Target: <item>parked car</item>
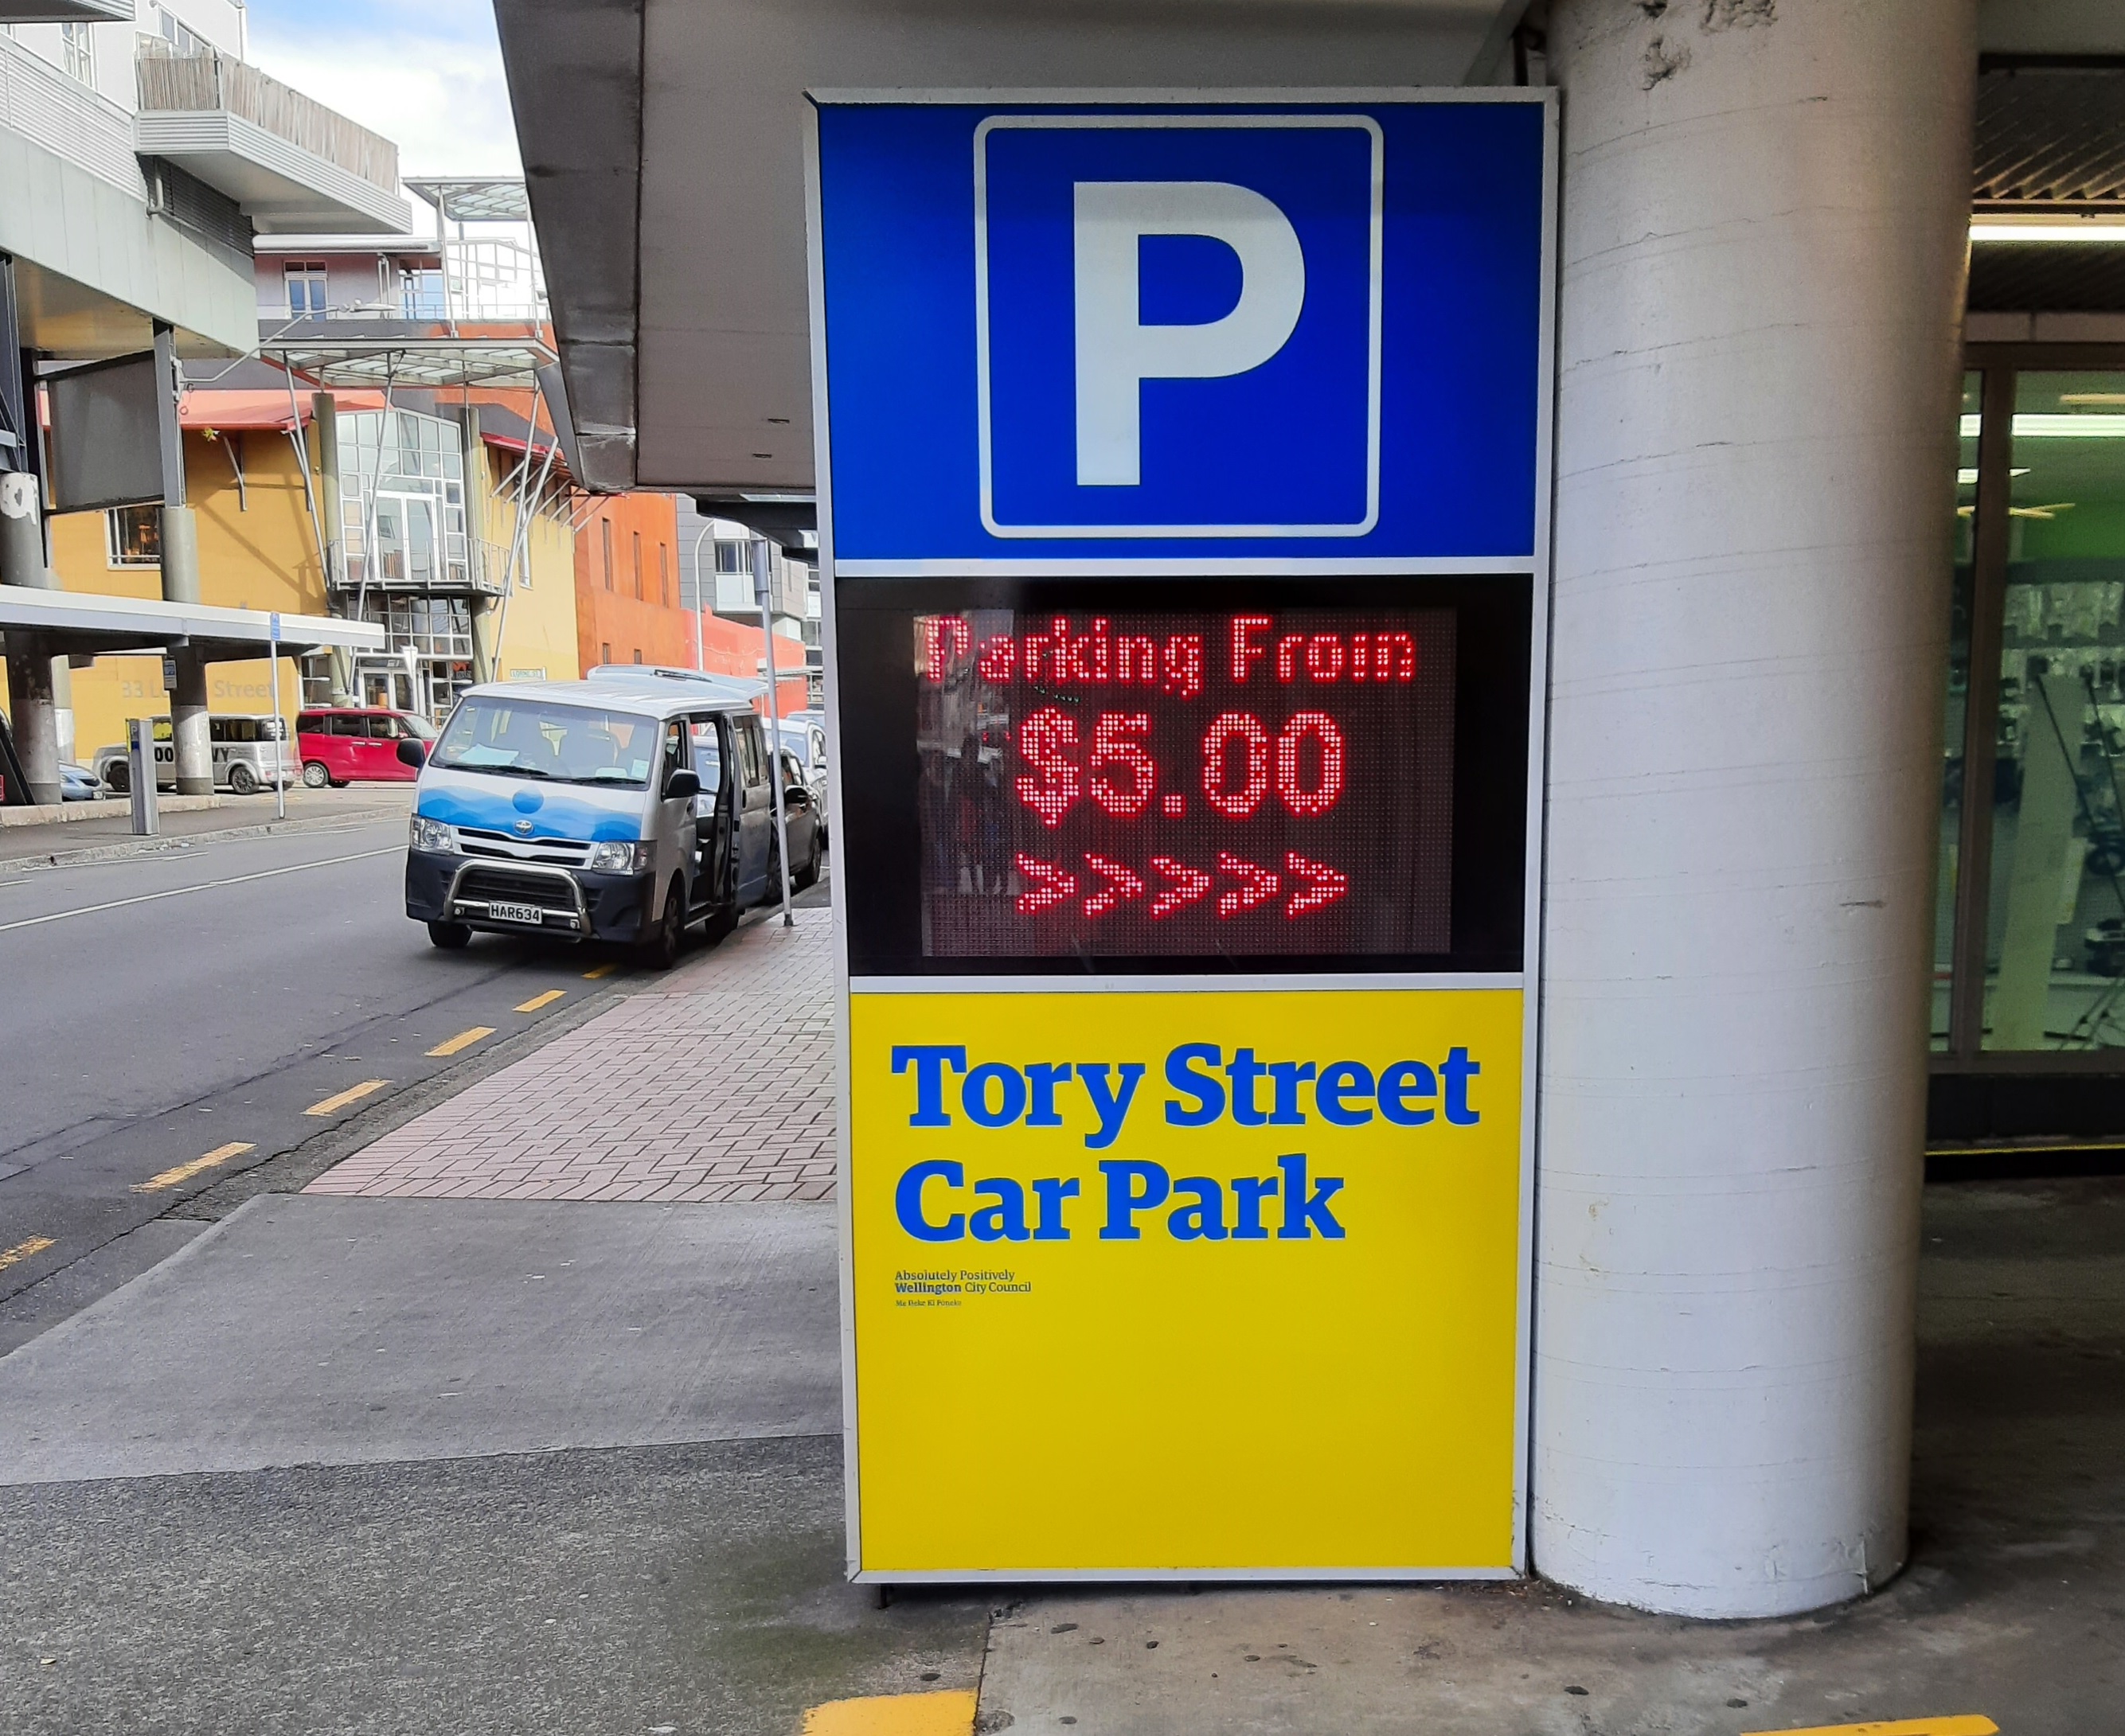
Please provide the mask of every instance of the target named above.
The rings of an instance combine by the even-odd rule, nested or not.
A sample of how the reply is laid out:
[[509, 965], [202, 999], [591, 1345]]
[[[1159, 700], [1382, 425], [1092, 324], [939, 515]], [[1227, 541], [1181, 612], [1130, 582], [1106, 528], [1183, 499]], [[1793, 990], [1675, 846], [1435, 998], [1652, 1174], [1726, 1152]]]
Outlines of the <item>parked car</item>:
[[436, 742], [403, 739], [394, 750], [418, 774], [405, 880], [406, 910], [441, 948], [463, 948], [475, 929], [631, 943], [660, 968], [676, 959], [688, 926], [727, 933], [742, 910], [770, 896], [770, 856], [774, 835], [771, 762], [750, 687], [688, 671], [598, 670], [591, 680], [572, 682], [507, 682], [468, 689]]
[[781, 721], [782, 746], [794, 755], [799, 769], [799, 778], [811, 793], [814, 816], [822, 841], [826, 839], [828, 829], [827, 741], [822, 715], [806, 713]]
[[59, 768], [62, 788], [62, 799], [68, 802], [99, 799], [109, 793], [100, 778], [91, 769], [73, 762], [62, 762]]
[[[820, 871], [824, 840], [822, 805], [815, 798], [795, 754], [785, 748], [780, 757], [791, 871], [792, 889], [804, 890], [817, 883]], [[770, 868], [770, 892], [772, 898], [780, 899], [780, 863], [774, 863]]]
[[411, 782], [418, 777], [418, 768], [403, 763], [397, 751], [400, 741], [433, 741], [439, 734], [434, 725], [416, 713], [379, 707], [308, 710], [298, 714], [296, 738], [302, 781], [309, 788], [338, 787], [354, 781]]
[[[212, 778], [215, 787], [245, 796], [271, 786], [280, 777], [291, 783], [298, 774], [296, 756], [280, 749], [285, 730], [282, 720], [271, 715], [215, 714], [209, 718]], [[99, 748], [94, 757], [92, 774], [113, 791], [122, 793], [130, 791], [130, 760], [125, 745]], [[153, 728], [158, 788], [174, 790], [177, 781], [171, 720], [158, 717]]]

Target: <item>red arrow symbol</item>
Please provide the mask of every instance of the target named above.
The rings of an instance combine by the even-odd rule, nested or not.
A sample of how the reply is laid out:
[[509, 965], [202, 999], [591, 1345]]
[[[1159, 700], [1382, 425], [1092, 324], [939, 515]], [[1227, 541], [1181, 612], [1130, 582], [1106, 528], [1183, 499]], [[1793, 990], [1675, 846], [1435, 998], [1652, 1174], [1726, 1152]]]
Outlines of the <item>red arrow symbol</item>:
[[1032, 883], [1032, 887], [1018, 894], [1015, 904], [1019, 915], [1034, 915], [1065, 903], [1075, 896], [1078, 887], [1075, 877], [1061, 868], [1019, 852], [1014, 859], [1018, 874]]
[[1124, 901], [1143, 896], [1147, 883], [1126, 866], [1100, 856], [1087, 854], [1085, 859], [1088, 867], [1110, 882], [1107, 889], [1088, 896], [1082, 909], [1087, 917], [1100, 917], [1112, 912]]
[[1175, 882], [1172, 887], [1153, 896], [1149, 907], [1149, 915], [1154, 919], [1165, 917], [1204, 898], [1213, 885], [1213, 877], [1176, 859], [1162, 855], [1151, 858], [1151, 868]]
[[1242, 886], [1219, 894], [1217, 910], [1223, 919], [1256, 908], [1274, 898], [1279, 891], [1280, 882], [1277, 873], [1221, 851], [1217, 859], [1219, 870], [1242, 881]]
[[1288, 874], [1308, 882], [1305, 889], [1294, 892], [1284, 912], [1289, 920], [1317, 910], [1340, 899], [1348, 892], [1348, 876], [1340, 870], [1307, 859], [1293, 851], [1284, 859]]

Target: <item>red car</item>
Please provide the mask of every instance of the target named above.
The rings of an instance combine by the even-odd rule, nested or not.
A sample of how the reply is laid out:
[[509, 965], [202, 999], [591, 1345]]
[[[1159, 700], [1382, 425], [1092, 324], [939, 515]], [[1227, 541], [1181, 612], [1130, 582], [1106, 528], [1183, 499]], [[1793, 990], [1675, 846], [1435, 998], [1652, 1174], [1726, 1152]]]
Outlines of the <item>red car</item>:
[[354, 781], [412, 781], [418, 777], [418, 768], [403, 764], [398, 757], [398, 744], [408, 737], [431, 742], [439, 732], [431, 722], [416, 714], [389, 709], [365, 708], [301, 712], [297, 719], [297, 743], [304, 784], [313, 788], [342, 785]]

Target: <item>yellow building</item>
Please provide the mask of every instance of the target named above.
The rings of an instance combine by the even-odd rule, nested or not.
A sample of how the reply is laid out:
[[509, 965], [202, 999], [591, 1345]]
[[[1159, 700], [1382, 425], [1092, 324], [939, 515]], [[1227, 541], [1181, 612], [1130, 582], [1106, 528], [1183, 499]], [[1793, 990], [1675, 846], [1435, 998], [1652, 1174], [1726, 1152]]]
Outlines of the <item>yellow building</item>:
[[[201, 603], [314, 615], [329, 614], [318, 534], [284, 399], [276, 423], [257, 393], [191, 393], [186, 406], [184, 444], [188, 497], [196, 517]], [[50, 520], [54, 565], [64, 589], [72, 591], [151, 599], [162, 596], [157, 506], [56, 515]], [[123, 744], [128, 717], [168, 714], [161, 659], [153, 656], [107, 656], [71, 673], [73, 741], [61, 740], [62, 754], [87, 763], [101, 747]], [[215, 713], [268, 713], [272, 708], [269, 661], [213, 664], [207, 675], [210, 708]], [[301, 670], [293, 658], [281, 661], [281, 712], [291, 722], [302, 696]], [[233, 426], [217, 426], [208, 420], [218, 409]], [[219, 407], [200, 400], [245, 400]]]
[[[323, 440], [307, 388], [291, 408], [285, 392], [196, 390], [186, 395], [182, 414], [188, 502], [196, 514], [201, 602], [294, 614], [356, 615], [386, 627], [393, 656], [335, 666], [327, 654], [281, 662], [280, 712], [291, 724], [299, 707], [339, 702], [409, 707], [441, 719], [465, 685], [492, 679], [569, 680], [578, 675], [572, 483], [558, 462], [545, 463], [545, 437], [526, 453], [521, 421], [489, 405], [442, 416], [395, 405], [387, 438], [384, 400], [373, 391], [336, 393]], [[159, 598], [158, 508], [144, 506], [56, 515], [51, 520], [54, 563], [64, 589], [114, 595]], [[159, 657], [111, 655], [71, 673], [71, 740], [62, 692], [62, 755], [88, 763], [101, 747], [123, 743], [127, 718], [168, 713]], [[211, 666], [209, 705], [217, 713], [266, 713], [273, 710], [271, 666], [265, 660]], [[327, 561], [343, 581], [327, 586]]]

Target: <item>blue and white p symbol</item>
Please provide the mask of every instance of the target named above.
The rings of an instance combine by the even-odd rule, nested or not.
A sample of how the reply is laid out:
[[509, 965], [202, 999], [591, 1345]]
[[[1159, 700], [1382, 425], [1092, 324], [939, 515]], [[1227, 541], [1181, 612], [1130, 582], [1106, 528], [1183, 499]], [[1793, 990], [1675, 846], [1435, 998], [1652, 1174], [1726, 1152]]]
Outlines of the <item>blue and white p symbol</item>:
[[[1141, 482], [1140, 388], [1149, 379], [1214, 379], [1247, 373], [1278, 354], [1297, 327], [1306, 294], [1305, 259], [1297, 232], [1281, 209], [1259, 192], [1227, 181], [1077, 181], [1073, 189], [1077, 482], [1081, 487], [1137, 487]], [[1223, 242], [1238, 256], [1242, 285], [1236, 304], [1220, 318], [1198, 324], [1143, 324], [1139, 275], [1140, 242], [1147, 236], [1201, 237]]]

